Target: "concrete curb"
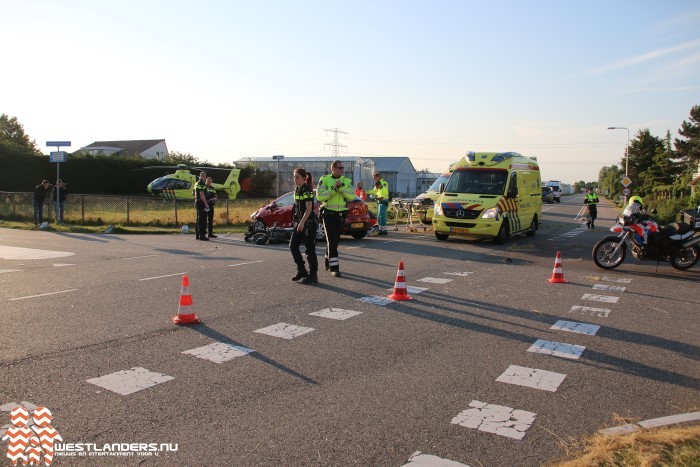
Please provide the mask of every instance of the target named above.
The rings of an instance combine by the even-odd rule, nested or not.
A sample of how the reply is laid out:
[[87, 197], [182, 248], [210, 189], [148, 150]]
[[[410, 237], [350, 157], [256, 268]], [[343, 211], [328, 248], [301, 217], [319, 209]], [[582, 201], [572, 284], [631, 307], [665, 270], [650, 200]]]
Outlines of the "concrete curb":
[[599, 433], [604, 435], [621, 434], [639, 431], [644, 428], [653, 428], [683, 423], [700, 421], [700, 412], [692, 412], [690, 413], [680, 414], [641, 421], [634, 424], [628, 424], [616, 427], [607, 428], [599, 431]]

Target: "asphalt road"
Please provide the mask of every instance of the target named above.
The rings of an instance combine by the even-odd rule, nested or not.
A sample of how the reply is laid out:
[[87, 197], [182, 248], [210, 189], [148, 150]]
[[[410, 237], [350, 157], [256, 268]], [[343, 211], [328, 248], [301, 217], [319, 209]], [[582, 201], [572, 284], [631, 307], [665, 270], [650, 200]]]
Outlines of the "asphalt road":
[[[390, 231], [390, 236], [342, 240], [340, 252], [342, 279], [322, 273], [317, 287], [290, 282], [295, 269], [286, 244], [260, 246], [244, 243], [241, 235], [223, 236], [207, 243], [195, 241], [192, 235], [146, 236], [92, 235], [0, 230], [0, 397], [2, 424], [9, 425], [10, 402], [49, 407], [63, 442], [94, 450], [115, 443], [165, 443], [176, 452], [127, 452], [117, 455], [58, 457], [55, 465], [405, 465], [416, 451], [470, 465], [543, 465], [566, 455], [561, 443], [618, 423], [618, 417], [645, 419], [698, 410], [700, 381], [700, 267], [684, 272], [631, 259], [612, 273], [595, 267], [589, 252], [615, 220], [615, 210], [601, 204], [595, 232], [573, 221], [582, 204], [582, 196], [570, 196], [562, 204], [544, 205], [544, 218], [536, 237], [514, 237], [504, 246], [472, 240], [437, 241], [431, 232]], [[170, 319], [177, 314], [183, 274], [187, 274], [199, 326], [175, 326]], [[395, 284], [398, 261], [403, 261], [411, 300], [378, 305], [361, 299], [387, 296]], [[221, 364], [184, 352], [217, 343]], [[564, 283], [550, 283], [556, 252], [561, 251]], [[123, 393], [130, 384], [141, 390], [125, 395], [104, 388], [108, 379]], [[256, 331], [270, 327], [288, 334], [283, 338]], [[311, 313], [330, 311], [331, 318]]]

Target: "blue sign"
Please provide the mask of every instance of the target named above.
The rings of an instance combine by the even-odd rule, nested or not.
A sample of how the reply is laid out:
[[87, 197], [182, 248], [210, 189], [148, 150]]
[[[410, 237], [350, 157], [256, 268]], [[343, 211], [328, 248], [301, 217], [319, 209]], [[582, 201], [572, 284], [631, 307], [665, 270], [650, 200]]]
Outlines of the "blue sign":
[[54, 162], [58, 163], [67, 161], [67, 153], [63, 151], [57, 151], [53, 152], [50, 152], [50, 162]]
[[68, 147], [70, 147], [72, 142], [68, 141], [47, 141], [46, 146]]

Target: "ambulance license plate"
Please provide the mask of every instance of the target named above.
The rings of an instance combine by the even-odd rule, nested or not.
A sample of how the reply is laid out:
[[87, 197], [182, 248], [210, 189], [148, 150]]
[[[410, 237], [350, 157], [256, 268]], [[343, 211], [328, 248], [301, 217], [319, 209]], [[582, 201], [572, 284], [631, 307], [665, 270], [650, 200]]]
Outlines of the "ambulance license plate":
[[364, 228], [364, 223], [351, 223], [351, 228], [356, 228], [360, 229]]
[[464, 228], [451, 228], [451, 232], [454, 233], [469, 233], [470, 229]]

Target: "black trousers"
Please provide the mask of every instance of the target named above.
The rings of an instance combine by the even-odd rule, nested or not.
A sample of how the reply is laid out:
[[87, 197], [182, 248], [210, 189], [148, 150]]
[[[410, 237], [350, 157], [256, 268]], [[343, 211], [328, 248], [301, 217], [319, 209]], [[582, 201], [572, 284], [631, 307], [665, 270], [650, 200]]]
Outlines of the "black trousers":
[[317, 222], [310, 220], [306, 222], [304, 231], [300, 232], [294, 229], [290, 242], [290, 250], [295, 263], [299, 270], [303, 269], [305, 264], [300, 250], [300, 245], [304, 243], [306, 257], [309, 264], [309, 270], [313, 273], [318, 271], [318, 263], [317, 256], [315, 251]]
[[597, 206], [593, 204], [588, 204], [590, 205], [587, 205], [590, 219], [590, 224], [592, 228], [594, 226], [594, 222], [597, 217]]
[[207, 214], [207, 218], [208, 234], [211, 236], [213, 232], [213, 227], [214, 211], [214, 207], [210, 205], [209, 211]]
[[327, 246], [325, 260], [331, 271], [339, 271], [338, 247], [340, 236], [343, 230], [344, 223], [345, 211], [340, 212], [338, 211], [324, 210], [323, 217]]
[[195, 231], [196, 237], [206, 237], [207, 219], [207, 212], [205, 211], [206, 205], [200, 201], [196, 201], [196, 218]]

